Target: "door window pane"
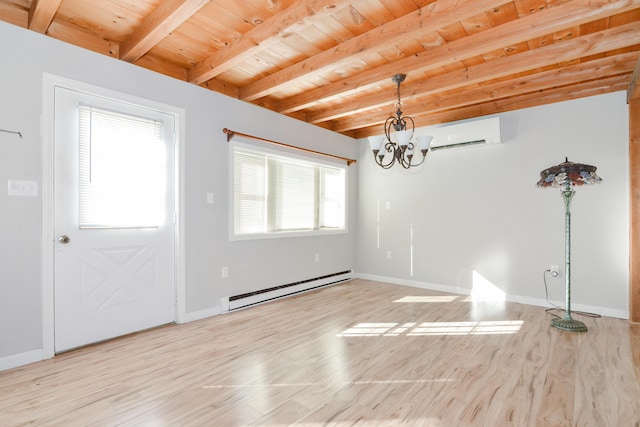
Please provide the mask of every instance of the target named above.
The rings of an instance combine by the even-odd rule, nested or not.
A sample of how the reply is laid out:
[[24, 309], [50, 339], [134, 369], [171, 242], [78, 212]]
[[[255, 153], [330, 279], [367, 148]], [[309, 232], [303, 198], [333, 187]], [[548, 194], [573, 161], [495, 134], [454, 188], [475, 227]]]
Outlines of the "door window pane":
[[79, 220], [80, 228], [127, 228], [160, 227], [166, 219], [165, 204], [167, 175], [166, 154], [162, 122], [89, 106], [80, 105], [79, 109], [80, 117], [79, 200]]

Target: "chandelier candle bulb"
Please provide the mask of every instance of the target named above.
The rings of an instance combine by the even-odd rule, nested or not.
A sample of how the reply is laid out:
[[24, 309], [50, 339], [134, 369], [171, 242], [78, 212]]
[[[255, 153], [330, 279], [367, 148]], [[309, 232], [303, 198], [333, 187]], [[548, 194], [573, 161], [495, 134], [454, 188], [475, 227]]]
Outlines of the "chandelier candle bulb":
[[408, 146], [413, 133], [413, 131], [403, 130], [396, 132], [396, 133], [399, 145], [402, 147], [404, 147]]
[[433, 139], [433, 136], [427, 135], [424, 135], [417, 137], [419, 145], [421, 151], [425, 152], [429, 150], [431, 143]]
[[373, 136], [370, 136], [369, 139], [370, 147], [372, 151], [377, 152], [381, 149], [382, 145], [383, 145], [384, 135], [377, 135]]

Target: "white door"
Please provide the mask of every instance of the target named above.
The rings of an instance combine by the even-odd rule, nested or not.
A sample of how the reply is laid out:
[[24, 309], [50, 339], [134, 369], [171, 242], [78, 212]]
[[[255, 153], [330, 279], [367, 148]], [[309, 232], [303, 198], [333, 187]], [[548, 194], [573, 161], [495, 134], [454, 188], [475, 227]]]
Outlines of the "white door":
[[54, 309], [55, 351], [58, 352], [175, 321], [175, 180], [174, 117], [154, 110], [102, 98], [56, 86], [54, 120], [54, 229], [56, 238], [54, 256]]

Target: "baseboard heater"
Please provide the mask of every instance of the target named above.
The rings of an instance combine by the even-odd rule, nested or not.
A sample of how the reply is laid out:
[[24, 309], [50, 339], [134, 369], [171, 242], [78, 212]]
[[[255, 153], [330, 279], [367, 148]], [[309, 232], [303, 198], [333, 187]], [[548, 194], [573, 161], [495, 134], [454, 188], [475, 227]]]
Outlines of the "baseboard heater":
[[268, 301], [319, 288], [344, 282], [352, 279], [352, 269], [340, 272], [334, 273], [300, 281], [252, 292], [223, 298], [221, 304], [221, 311], [230, 311], [248, 307]]

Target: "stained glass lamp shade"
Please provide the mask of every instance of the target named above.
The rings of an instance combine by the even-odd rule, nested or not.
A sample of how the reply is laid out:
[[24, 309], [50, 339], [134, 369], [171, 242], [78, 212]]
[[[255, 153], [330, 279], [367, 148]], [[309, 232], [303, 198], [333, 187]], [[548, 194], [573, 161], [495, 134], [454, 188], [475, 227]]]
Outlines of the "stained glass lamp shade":
[[571, 217], [570, 208], [571, 201], [575, 193], [572, 187], [577, 186], [594, 184], [603, 181], [596, 173], [596, 166], [570, 162], [566, 157], [564, 162], [543, 170], [540, 174], [540, 179], [537, 184], [538, 187], [546, 187], [561, 188], [561, 193], [565, 206], [565, 313], [563, 318], [553, 318], [551, 322], [552, 326], [562, 330], [571, 331], [587, 331], [587, 327], [583, 323], [572, 318], [570, 305], [571, 301], [571, 284], [570, 235], [570, 221]]
[[544, 170], [540, 173], [541, 177], [537, 184], [538, 187], [553, 187], [555, 188], [568, 186], [577, 186], [601, 182], [602, 180], [596, 173], [596, 167], [584, 164], [570, 162], [566, 157], [564, 162]]

